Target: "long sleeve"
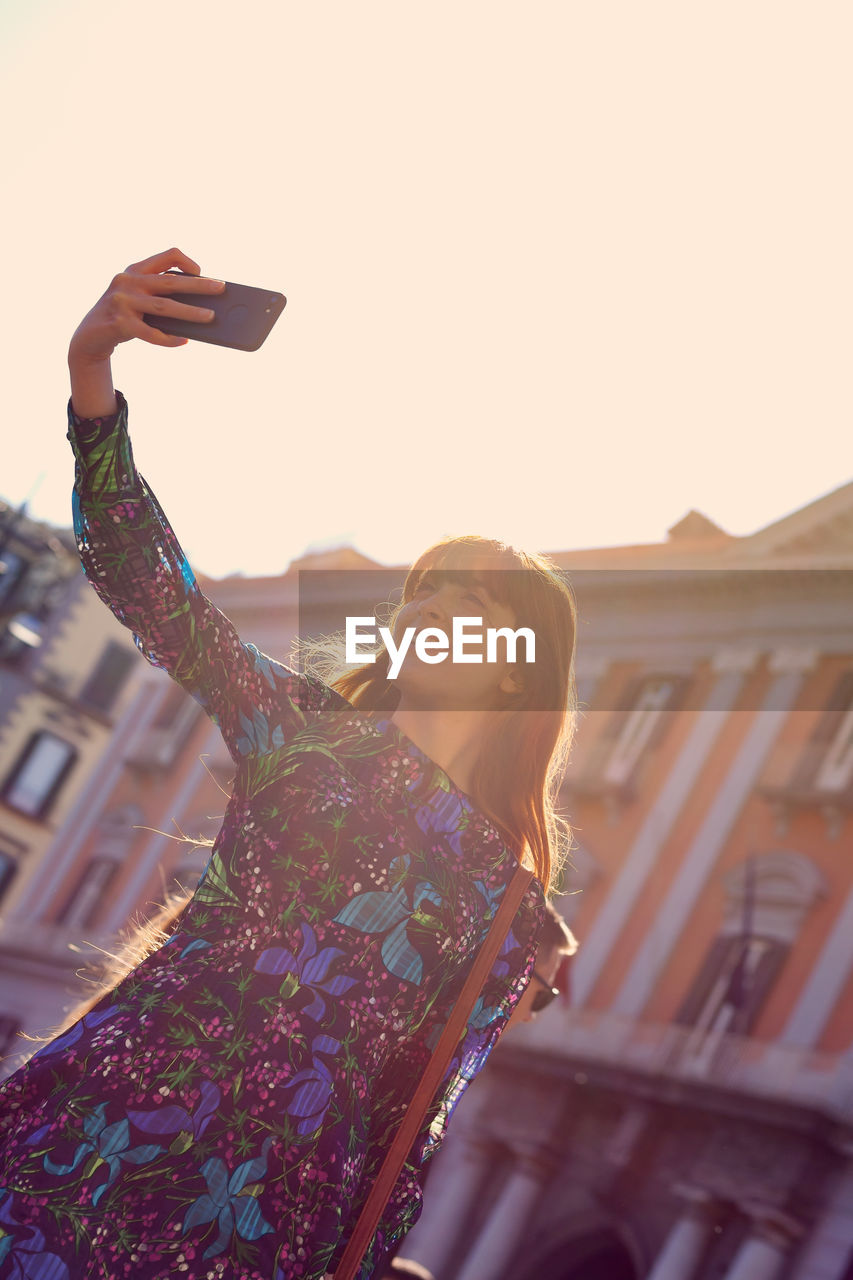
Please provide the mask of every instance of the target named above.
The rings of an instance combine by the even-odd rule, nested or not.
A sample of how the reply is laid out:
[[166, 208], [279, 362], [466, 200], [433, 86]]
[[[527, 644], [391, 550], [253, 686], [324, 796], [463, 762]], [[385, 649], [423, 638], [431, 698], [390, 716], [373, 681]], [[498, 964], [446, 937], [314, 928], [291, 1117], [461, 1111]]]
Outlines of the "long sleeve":
[[68, 435], [75, 457], [73, 522], [84, 573], [97, 593], [121, 623], [132, 631], [136, 644], [148, 661], [165, 670], [201, 705], [219, 727], [235, 761], [283, 746], [290, 728], [298, 728], [340, 696], [316, 677], [299, 674], [241, 641], [232, 623], [201, 591], [190, 566], [151, 488], [136, 470], [128, 429], [128, 407], [122, 392], [116, 391], [118, 412], [106, 418], [80, 419], [68, 401]]

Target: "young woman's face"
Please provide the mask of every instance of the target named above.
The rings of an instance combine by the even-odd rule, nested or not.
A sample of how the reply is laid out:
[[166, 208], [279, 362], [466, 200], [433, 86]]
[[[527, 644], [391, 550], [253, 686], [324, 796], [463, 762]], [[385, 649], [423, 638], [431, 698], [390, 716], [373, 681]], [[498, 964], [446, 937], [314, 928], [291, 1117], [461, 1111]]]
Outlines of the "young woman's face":
[[[409, 705], [439, 706], [443, 709], [492, 708], [501, 704], [501, 695], [516, 692], [518, 686], [512, 672], [523, 683], [526, 648], [523, 636], [518, 639], [515, 662], [508, 661], [506, 642], [502, 637], [497, 638], [496, 662], [487, 661], [486, 637], [488, 628], [517, 627], [514, 609], [496, 600], [489, 590], [489, 561], [468, 562], [455, 579], [449, 570], [427, 571], [421, 575], [412, 599], [401, 609], [393, 630], [394, 642], [399, 646], [406, 628], [416, 628], [395, 680]], [[450, 648], [442, 661], [432, 663], [421, 660], [416, 651], [417, 634], [428, 628], [437, 628], [447, 636]], [[476, 620], [466, 624], [465, 655], [482, 655], [482, 662], [453, 661], [453, 617]]]

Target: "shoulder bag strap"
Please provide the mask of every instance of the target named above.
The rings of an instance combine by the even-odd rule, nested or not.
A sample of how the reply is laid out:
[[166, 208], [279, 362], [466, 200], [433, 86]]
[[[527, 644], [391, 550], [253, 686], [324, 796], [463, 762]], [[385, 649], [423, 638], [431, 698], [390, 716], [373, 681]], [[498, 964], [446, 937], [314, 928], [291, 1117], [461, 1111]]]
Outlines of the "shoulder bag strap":
[[335, 1280], [354, 1280], [407, 1157], [419, 1133], [427, 1111], [452, 1060], [479, 994], [491, 970], [533, 876], [532, 872], [519, 865], [505, 891], [496, 915], [407, 1109], [363, 1207], [344, 1253], [333, 1274]]

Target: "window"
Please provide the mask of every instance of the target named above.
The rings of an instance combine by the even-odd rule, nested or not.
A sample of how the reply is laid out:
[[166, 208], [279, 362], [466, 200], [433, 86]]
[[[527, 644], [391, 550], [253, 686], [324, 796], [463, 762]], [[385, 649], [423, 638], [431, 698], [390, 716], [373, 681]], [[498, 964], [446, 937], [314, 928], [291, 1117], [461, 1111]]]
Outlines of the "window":
[[57, 922], [70, 927], [87, 927], [94, 923], [107, 888], [115, 876], [118, 865], [112, 858], [94, 857], [85, 868], [77, 884], [63, 906], [57, 917]]
[[20, 812], [36, 818], [44, 818], [55, 800], [64, 781], [77, 758], [77, 751], [71, 744], [46, 731], [40, 731], [32, 737], [5, 784], [3, 790], [3, 798], [6, 804]]
[[0, 601], [8, 599], [23, 573], [24, 565], [21, 557], [7, 549], [0, 553]]
[[625, 783], [636, 766], [643, 751], [650, 746], [652, 737], [659, 725], [661, 713], [670, 706], [681, 681], [677, 678], [655, 677], [643, 681], [636, 699], [623, 723], [604, 770], [603, 781], [619, 785]]
[[112, 708], [136, 660], [135, 653], [117, 642], [111, 641], [103, 652], [89, 678], [80, 694], [80, 700], [88, 706], [106, 713]]
[[846, 788], [853, 774], [853, 697], [827, 751], [826, 755], [816, 774], [814, 785], [819, 790], [840, 791]]
[[824, 712], [815, 728], [810, 740], [801, 754], [789, 786], [806, 791], [839, 792], [847, 789], [853, 779], [853, 670], [847, 670], [841, 674], [832, 690]]
[[17, 872], [17, 860], [7, 852], [0, 850], [0, 902], [3, 899]]
[[42, 620], [29, 613], [18, 613], [7, 620], [5, 627], [0, 635], [0, 659], [11, 664], [20, 662], [38, 649], [42, 642], [44, 624]]
[[680, 1023], [692, 1026], [699, 1032], [747, 1034], [755, 1022], [788, 950], [785, 945], [769, 937], [722, 936], [715, 941], [701, 970], [676, 1019]]
[[703, 965], [689, 989], [675, 1020], [707, 1033], [748, 1035], [755, 1025], [791, 948], [796, 944], [806, 918], [816, 903], [828, 896], [829, 886], [824, 875], [811, 859], [793, 850], [776, 849], [746, 858], [724, 875], [725, 906], [718, 936], [710, 946]]

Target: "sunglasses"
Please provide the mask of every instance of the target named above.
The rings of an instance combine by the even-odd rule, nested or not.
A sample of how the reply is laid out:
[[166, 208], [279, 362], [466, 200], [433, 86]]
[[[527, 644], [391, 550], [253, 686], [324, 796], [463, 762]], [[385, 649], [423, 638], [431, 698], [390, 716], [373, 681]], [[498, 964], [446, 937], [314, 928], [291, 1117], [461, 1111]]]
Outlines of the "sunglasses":
[[542, 978], [534, 968], [533, 977], [540, 985], [542, 989], [536, 992], [530, 1007], [532, 1012], [536, 1013], [540, 1012], [553, 1002], [552, 1001], [561, 994], [559, 988], [553, 987]]

